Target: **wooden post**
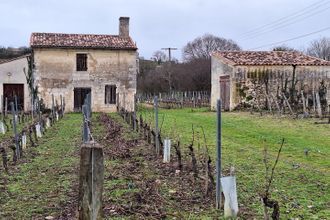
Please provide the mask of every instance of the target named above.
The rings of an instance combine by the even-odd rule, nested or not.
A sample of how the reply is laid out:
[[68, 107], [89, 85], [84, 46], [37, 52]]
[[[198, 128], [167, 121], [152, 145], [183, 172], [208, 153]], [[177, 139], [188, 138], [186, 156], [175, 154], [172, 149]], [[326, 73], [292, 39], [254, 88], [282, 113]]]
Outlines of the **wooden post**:
[[91, 99], [91, 93], [88, 93], [87, 96], [87, 101], [88, 105], [87, 103], [88, 111], [88, 119], [90, 119], [92, 115]]
[[271, 93], [271, 95], [273, 99], [273, 100], [275, 103], [278, 110], [278, 114], [281, 115], [281, 111], [278, 101], [276, 96], [275, 98], [275, 95]]
[[63, 97], [63, 113], [65, 110], [66, 105], [65, 101], [65, 97]]
[[41, 116], [40, 101], [38, 95], [36, 98], [37, 106], [38, 120], [41, 125]]
[[15, 142], [16, 152], [17, 159], [21, 158], [20, 157], [20, 151], [18, 143], [18, 137], [16, 125], [16, 116], [15, 112], [14, 103], [12, 102], [10, 103], [11, 107], [11, 111], [13, 116], [12, 124], [13, 123], [14, 138]]
[[317, 92], [315, 93], [316, 99], [316, 104], [318, 117], [322, 118], [322, 110], [320, 100], [319, 92]]
[[33, 121], [34, 115], [34, 97], [33, 96], [35, 95], [31, 94], [33, 93], [32, 90], [30, 95], [31, 95], [31, 117]]
[[5, 149], [6, 148], [4, 148], [2, 143], [0, 143], [0, 152], [2, 156], [3, 164], [4, 170], [5, 168], [6, 173], [8, 173], [8, 163], [7, 165], [8, 161], [7, 153]]
[[301, 95], [302, 99], [303, 109], [304, 117], [306, 117], [308, 115], [306, 106], [306, 102], [303, 91], [301, 91]]
[[6, 117], [7, 116], [8, 106], [8, 99], [6, 96], [5, 101], [5, 105], [4, 116]]
[[285, 101], [285, 102], [289, 109], [292, 115], [294, 115], [294, 114], [289, 102], [288, 101], [288, 100], [284, 93], [282, 95]]
[[1, 95], [1, 108], [2, 122], [4, 119], [4, 108], [3, 103], [4, 105], [3, 95]]
[[220, 209], [221, 207], [222, 200], [221, 195], [221, 100], [217, 100], [217, 143], [217, 150], [216, 169], [216, 209]]
[[270, 112], [271, 114], [272, 112], [272, 110], [271, 101], [265, 89], [264, 92], [266, 99], [268, 109]]
[[14, 99], [15, 104], [14, 102], [15, 106], [15, 113], [17, 116], [18, 112], [18, 106], [17, 97], [15, 94]]
[[315, 94], [314, 81], [313, 82], [313, 88], [312, 93], [313, 107], [313, 112], [315, 115], [316, 111], [316, 105]]
[[81, 220], [96, 220], [103, 219], [102, 198], [103, 187], [104, 177], [104, 168], [103, 147], [97, 143], [85, 143], [81, 145], [80, 162], [79, 185], [79, 198], [78, 202], [79, 218]]

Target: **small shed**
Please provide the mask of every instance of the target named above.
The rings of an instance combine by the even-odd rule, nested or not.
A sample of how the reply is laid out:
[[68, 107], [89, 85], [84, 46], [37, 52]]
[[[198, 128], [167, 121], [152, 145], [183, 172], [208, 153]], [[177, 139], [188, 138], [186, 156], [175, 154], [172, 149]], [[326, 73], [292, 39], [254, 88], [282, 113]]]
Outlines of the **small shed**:
[[312, 104], [316, 95], [319, 95], [323, 104], [326, 100], [329, 106], [330, 101], [328, 96], [330, 88], [330, 62], [325, 60], [303, 54], [304, 53], [293, 51], [220, 51], [212, 53], [211, 60], [211, 108], [215, 109], [217, 99], [221, 98], [224, 110], [233, 110], [241, 107], [255, 105], [259, 108], [271, 108], [270, 103], [276, 103], [280, 99], [286, 99], [291, 103], [298, 105], [302, 100], [306, 100], [305, 104]]
[[9, 107], [10, 102], [14, 102], [14, 97], [17, 96], [18, 110], [22, 110], [26, 111], [30, 109], [31, 103], [27, 82], [24, 70], [28, 71], [28, 62], [27, 57], [31, 55], [26, 55], [15, 58], [3, 60], [0, 60], [0, 82], [1, 86], [0, 90], [0, 94], [2, 98], [1, 108], [5, 108], [5, 101], [7, 97], [8, 109], [10, 111], [10, 105]]

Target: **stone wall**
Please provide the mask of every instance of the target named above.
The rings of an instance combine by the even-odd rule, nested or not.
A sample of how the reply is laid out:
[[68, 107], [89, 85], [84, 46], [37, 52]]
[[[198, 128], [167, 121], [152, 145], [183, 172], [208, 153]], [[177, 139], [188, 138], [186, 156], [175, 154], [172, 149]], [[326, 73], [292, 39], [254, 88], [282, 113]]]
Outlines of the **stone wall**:
[[[51, 94], [53, 94], [58, 101], [61, 94], [65, 97], [66, 107], [66, 111], [74, 111], [74, 88], [82, 87], [91, 88], [92, 94], [92, 110], [96, 112], [111, 112], [116, 111], [116, 104], [105, 104], [105, 85], [116, 85], [119, 98], [116, 102], [129, 111], [134, 111], [134, 96], [136, 92], [136, 76], [138, 68], [137, 63], [137, 55], [136, 51], [114, 50], [77, 49], [62, 49], [34, 48], [35, 69], [36, 83], [39, 87], [40, 94], [48, 108], [51, 104]], [[87, 61], [88, 71], [76, 71], [76, 53], [86, 53], [88, 57]]]
[[[211, 81], [212, 85], [211, 94], [211, 107], [214, 111], [216, 108], [216, 100], [220, 98], [220, 84], [219, 80], [221, 75], [230, 75], [230, 111], [241, 105], [248, 104], [249, 100], [260, 102], [260, 105], [266, 102], [266, 96], [277, 96], [282, 94], [283, 89], [289, 92], [293, 85], [293, 83], [298, 97], [302, 90], [307, 98], [314, 92], [319, 90], [323, 85], [327, 90], [326, 95], [330, 90], [330, 66], [296, 66], [295, 68], [292, 66], [284, 66], [280, 65], [276, 66], [235, 66], [225, 62], [215, 57], [212, 57], [211, 62]], [[328, 96], [328, 103], [330, 103], [330, 99]]]
[[314, 92], [318, 92], [321, 88], [321, 86], [325, 86], [330, 91], [330, 67], [324, 66], [295, 66], [297, 67], [289, 66], [235, 66], [234, 74], [231, 75], [231, 97], [231, 106], [234, 108], [250, 99], [249, 97], [259, 100], [251, 100], [259, 103], [262, 107], [267, 107], [262, 103], [266, 103], [266, 96], [269, 96], [269, 98], [281, 96], [284, 90], [288, 99], [290, 99], [292, 87], [295, 91], [294, 95], [296, 100], [300, 96], [302, 90], [306, 97], [311, 96]]

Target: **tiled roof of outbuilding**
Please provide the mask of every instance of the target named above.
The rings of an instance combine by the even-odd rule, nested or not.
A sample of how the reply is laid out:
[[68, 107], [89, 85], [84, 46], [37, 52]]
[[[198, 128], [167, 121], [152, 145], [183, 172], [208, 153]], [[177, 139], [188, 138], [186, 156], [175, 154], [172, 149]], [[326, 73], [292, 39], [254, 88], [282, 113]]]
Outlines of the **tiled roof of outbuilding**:
[[328, 61], [318, 58], [306, 55], [300, 52], [294, 51], [220, 51], [212, 53], [212, 56], [214, 56], [224, 60], [234, 65], [296, 65], [315, 66], [313, 65], [320, 66], [330, 66], [330, 61]]
[[118, 35], [107, 35], [85, 34], [75, 34], [53, 33], [32, 33], [30, 40], [30, 46], [33, 48], [80, 48], [103, 49], [116, 49], [133, 50], [137, 49], [136, 45], [130, 37], [121, 37]]
[[20, 59], [25, 58], [31, 55], [32, 54], [24, 54], [26, 55], [22, 55], [17, 57], [5, 59], [0, 59], [0, 64], [6, 63], [16, 60]]

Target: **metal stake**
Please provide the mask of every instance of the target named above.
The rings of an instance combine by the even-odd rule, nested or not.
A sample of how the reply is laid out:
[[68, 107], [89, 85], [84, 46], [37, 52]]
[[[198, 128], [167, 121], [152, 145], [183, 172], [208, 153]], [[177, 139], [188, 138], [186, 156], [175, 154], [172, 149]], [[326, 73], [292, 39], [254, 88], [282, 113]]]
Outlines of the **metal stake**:
[[159, 155], [160, 151], [159, 141], [158, 136], [159, 136], [158, 132], [159, 134], [158, 123], [158, 98], [156, 95], [154, 98], [154, 104], [155, 120], [155, 140], [156, 150], [156, 154]]
[[216, 169], [216, 209], [220, 209], [222, 201], [221, 194], [221, 100], [218, 99], [217, 102], [217, 150]]
[[55, 110], [54, 107], [55, 109], [54, 102], [54, 94], [52, 94], [52, 117], [54, 122], [55, 120]]
[[88, 109], [87, 105], [83, 105], [82, 107], [83, 117], [83, 142], [85, 143], [89, 142], [89, 134], [88, 130], [89, 132], [87, 117], [87, 113]]

